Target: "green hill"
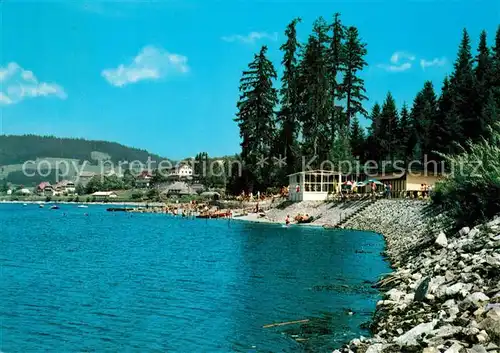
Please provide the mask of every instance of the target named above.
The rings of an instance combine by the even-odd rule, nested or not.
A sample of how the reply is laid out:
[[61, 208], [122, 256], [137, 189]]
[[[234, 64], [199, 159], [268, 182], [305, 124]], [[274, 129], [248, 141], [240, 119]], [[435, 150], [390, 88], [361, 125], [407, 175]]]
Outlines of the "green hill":
[[76, 159], [83, 163], [84, 159], [90, 163], [96, 163], [100, 159], [109, 159], [115, 163], [122, 161], [131, 161], [138, 160], [142, 162], [146, 162], [149, 156], [154, 160], [160, 160], [161, 156], [151, 154], [145, 150], [129, 147], [114, 142], [67, 138], [59, 138], [51, 136], [23, 135], [21, 136], [13, 135], [0, 135], [0, 166], [4, 166], [16, 164], [21, 164], [29, 160], [34, 160], [41, 158]]

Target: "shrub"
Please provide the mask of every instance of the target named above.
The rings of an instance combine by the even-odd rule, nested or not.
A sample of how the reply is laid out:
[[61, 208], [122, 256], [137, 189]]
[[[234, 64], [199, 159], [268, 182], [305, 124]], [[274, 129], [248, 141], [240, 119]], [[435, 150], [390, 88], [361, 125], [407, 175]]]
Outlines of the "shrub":
[[143, 193], [139, 191], [138, 191], [131, 193], [131, 198], [135, 200], [142, 199], [143, 195]]
[[453, 168], [445, 178], [437, 184], [432, 199], [432, 207], [439, 212], [444, 211], [451, 219], [451, 229], [456, 230], [464, 226], [472, 226], [489, 219], [500, 212], [500, 124], [492, 132], [492, 138], [488, 141], [484, 140], [474, 144], [469, 142], [460, 154], [452, 156], [443, 155], [448, 166]]

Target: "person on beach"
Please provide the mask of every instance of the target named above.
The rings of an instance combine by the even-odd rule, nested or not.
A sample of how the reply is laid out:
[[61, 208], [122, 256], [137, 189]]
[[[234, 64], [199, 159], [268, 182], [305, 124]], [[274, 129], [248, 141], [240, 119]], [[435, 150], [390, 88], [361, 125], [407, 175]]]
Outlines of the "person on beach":
[[290, 220], [289, 215], [287, 215], [285, 220], [285, 224], [288, 226], [290, 224]]

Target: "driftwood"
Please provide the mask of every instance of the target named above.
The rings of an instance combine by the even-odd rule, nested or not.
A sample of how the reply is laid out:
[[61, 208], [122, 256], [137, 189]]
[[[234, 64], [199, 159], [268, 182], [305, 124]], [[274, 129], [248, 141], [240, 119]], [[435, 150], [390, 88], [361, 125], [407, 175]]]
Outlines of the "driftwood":
[[269, 328], [274, 327], [283, 326], [291, 324], [305, 323], [311, 321], [308, 319], [303, 319], [305, 320], [290, 321], [288, 322], [276, 323], [265, 325], [264, 324], [263, 328]]

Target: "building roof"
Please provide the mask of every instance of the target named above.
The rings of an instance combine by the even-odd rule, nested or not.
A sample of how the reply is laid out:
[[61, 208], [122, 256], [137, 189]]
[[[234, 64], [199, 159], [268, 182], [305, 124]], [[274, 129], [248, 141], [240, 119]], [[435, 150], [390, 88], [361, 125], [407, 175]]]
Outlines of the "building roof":
[[194, 194], [193, 190], [189, 187], [189, 185], [183, 182], [174, 182], [166, 187], [166, 189], [161, 193], [175, 193], [173, 192], [180, 194]]
[[92, 196], [109, 196], [116, 195], [116, 193], [112, 191], [97, 191], [92, 194]]
[[81, 177], [92, 177], [98, 174], [96, 174], [96, 173], [88, 171], [83, 171], [78, 175]]
[[333, 175], [337, 175], [342, 172], [327, 170], [313, 170], [309, 171], [302, 171], [287, 175], [290, 176], [288, 177], [300, 174], [314, 174]]
[[48, 187], [52, 187], [50, 183], [51, 182], [42, 182], [38, 185], [37, 189], [43, 190]]

